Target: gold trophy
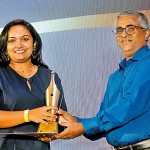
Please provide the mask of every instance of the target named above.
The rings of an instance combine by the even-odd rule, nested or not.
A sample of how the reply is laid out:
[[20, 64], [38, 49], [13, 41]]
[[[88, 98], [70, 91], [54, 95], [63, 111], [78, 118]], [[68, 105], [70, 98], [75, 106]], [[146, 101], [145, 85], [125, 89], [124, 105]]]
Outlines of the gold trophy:
[[[51, 76], [51, 80], [49, 85], [47, 89], [46, 90], [45, 98], [46, 104], [46, 106], [54, 106], [58, 108], [58, 104], [60, 93], [60, 92], [57, 87], [55, 83], [55, 75], [54, 71], [52, 71]], [[58, 123], [56, 119], [51, 122], [48, 122], [48, 124], [39, 123], [41, 124], [39, 124], [38, 133], [58, 133]], [[50, 110], [49, 112], [53, 114], [55, 114], [55, 110]]]

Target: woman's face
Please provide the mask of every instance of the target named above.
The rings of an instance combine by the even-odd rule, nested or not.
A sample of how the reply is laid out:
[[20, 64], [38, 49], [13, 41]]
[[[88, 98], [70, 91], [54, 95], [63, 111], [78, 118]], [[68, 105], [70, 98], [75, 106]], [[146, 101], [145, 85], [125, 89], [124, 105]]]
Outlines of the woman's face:
[[8, 32], [7, 50], [7, 52], [10, 58], [10, 62], [17, 63], [22, 62], [31, 61], [31, 57], [33, 50], [34, 46], [33, 39], [31, 34], [27, 29], [25, 26], [21, 25], [14, 25], [16, 26], [12, 26]]

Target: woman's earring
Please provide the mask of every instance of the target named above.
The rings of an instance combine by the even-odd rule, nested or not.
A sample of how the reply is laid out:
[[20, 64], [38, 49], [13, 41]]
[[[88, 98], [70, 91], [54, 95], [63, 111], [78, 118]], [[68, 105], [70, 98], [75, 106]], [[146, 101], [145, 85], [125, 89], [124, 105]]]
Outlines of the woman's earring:
[[34, 58], [36, 55], [36, 48], [33, 48], [32, 57]]
[[10, 59], [9, 55], [8, 54], [6, 50], [6, 58], [8, 62]]
[[10, 58], [7, 52], [8, 51], [4, 52], [3, 51], [2, 57], [4, 61], [10, 61]]

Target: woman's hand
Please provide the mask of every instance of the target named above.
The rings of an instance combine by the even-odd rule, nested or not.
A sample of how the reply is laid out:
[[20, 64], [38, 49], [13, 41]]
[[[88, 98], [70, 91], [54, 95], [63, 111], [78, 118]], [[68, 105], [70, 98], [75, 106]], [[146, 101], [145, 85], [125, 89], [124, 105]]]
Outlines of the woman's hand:
[[[55, 120], [56, 120], [57, 116], [56, 115], [58, 109], [56, 107], [48, 106], [47, 107], [45, 106], [37, 108], [30, 110], [29, 111], [29, 120], [34, 122], [39, 123], [48, 124], [46, 123], [51, 122]], [[54, 113], [52, 115], [52, 111], [56, 113]]]

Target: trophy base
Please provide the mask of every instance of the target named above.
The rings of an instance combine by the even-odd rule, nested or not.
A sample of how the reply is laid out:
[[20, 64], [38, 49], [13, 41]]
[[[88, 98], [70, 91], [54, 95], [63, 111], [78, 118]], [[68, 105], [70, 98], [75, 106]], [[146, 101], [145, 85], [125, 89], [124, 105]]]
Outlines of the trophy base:
[[39, 126], [38, 131], [36, 132], [41, 133], [58, 133], [58, 123], [54, 121], [55, 122], [48, 122], [48, 124], [46, 124], [40, 123]]

